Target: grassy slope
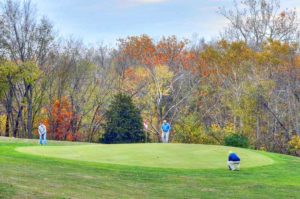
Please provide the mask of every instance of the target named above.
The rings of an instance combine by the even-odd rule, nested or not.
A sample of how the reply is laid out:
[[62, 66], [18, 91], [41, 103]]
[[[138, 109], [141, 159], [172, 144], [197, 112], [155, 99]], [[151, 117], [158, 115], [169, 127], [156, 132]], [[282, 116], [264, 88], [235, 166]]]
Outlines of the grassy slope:
[[143, 166], [163, 168], [181, 168], [190, 169], [213, 168], [226, 168], [226, 162], [228, 151], [233, 150], [238, 153], [242, 160], [242, 167], [245, 168], [256, 166], [261, 166], [271, 164], [273, 163], [272, 159], [267, 157], [256, 151], [221, 146], [203, 145], [169, 144], [132, 144], [110, 145], [97, 145], [66, 146], [52, 146], [42, 147], [38, 146], [32, 147], [23, 147], [17, 148], [17, 151], [38, 155], [84, 161], [118, 164], [126, 165]]
[[[294, 157], [272, 154], [266, 154], [274, 160], [274, 164], [268, 166], [244, 169], [239, 172], [232, 172], [222, 169], [199, 170], [177, 169], [165, 169], [115, 165], [85, 162], [81, 161], [57, 159], [53, 158], [43, 158], [36, 156], [17, 152], [13, 149], [20, 146], [32, 146], [31, 141], [27, 142], [19, 141], [4, 141], [0, 139], [0, 198], [110, 198], [296, 198], [300, 196], [300, 160]], [[58, 144], [54, 142], [49, 144]]]

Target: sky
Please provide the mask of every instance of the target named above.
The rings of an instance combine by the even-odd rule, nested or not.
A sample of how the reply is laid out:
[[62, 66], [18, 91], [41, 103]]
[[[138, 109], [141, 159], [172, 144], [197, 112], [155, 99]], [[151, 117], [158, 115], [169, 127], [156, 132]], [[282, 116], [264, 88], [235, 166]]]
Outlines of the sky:
[[[86, 43], [102, 42], [108, 44], [115, 44], [117, 39], [135, 35], [146, 34], [158, 40], [161, 36], [175, 35], [181, 38], [203, 38], [210, 40], [218, 37], [220, 32], [226, 25], [226, 20], [217, 12], [220, 7], [225, 7], [230, 8], [233, 4], [233, 0], [31, 0], [36, 7], [40, 16], [46, 15], [53, 24], [60, 36], [81, 39]], [[282, 8], [296, 8], [300, 14], [300, 0], [281, 0]]]

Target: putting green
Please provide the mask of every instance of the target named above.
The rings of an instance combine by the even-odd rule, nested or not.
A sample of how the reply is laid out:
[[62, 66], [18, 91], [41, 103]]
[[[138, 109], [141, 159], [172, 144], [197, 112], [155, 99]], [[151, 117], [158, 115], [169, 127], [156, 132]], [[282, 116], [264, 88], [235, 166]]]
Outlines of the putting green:
[[22, 147], [17, 148], [16, 150], [23, 153], [28, 153], [36, 155], [74, 160], [93, 162], [116, 164], [151, 167], [168, 168], [200, 169], [219, 168], [225, 168], [229, 149], [235, 152], [241, 157], [241, 167], [245, 168], [269, 165], [273, 163], [273, 160], [262, 153], [262, 152], [244, 149], [230, 147], [207, 145], [185, 144], [126, 144], [112, 145], [90, 144], [88, 145], [58, 146], [44, 146]]

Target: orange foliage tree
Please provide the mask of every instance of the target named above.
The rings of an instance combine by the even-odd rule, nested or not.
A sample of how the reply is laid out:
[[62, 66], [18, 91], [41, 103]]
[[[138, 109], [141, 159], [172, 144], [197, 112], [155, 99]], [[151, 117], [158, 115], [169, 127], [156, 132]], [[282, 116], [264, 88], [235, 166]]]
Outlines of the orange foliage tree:
[[71, 131], [71, 123], [73, 119], [72, 107], [67, 97], [62, 97], [62, 99], [60, 100], [55, 100], [48, 113], [50, 113], [45, 123], [47, 127], [49, 135], [50, 138], [58, 140], [62, 140], [75, 141], [79, 135], [79, 132], [74, 135]]
[[162, 37], [157, 43], [152, 40], [149, 36], [145, 35], [139, 36], [132, 36], [125, 39], [120, 39], [119, 42], [120, 55], [119, 60], [123, 62], [127, 60], [131, 60], [134, 64], [146, 66], [152, 68], [158, 65], [166, 65], [170, 67], [174, 70], [178, 70], [182, 68], [189, 69], [193, 65], [191, 60], [195, 60], [196, 56], [195, 53], [191, 52], [186, 49], [188, 42], [187, 40], [178, 40], [176, 36]]

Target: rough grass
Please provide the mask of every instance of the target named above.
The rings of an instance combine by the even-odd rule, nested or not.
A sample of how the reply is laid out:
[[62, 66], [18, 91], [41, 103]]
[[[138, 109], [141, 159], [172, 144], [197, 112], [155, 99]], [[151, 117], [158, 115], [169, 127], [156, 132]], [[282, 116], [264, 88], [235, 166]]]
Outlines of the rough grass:
[[204, 145], [172, 144], [131, 144], [105, 145], [99, 144], [97, 145], [63, 146], [47, 146], [23, 147], [17, 148], [17, 151], [36, 155], [60, 158], [83, 161], [115, 164], [139, 166], [149, 167], [168, 168], [199, 169], [210, 168], [226, 168], [226, 163], [229, 150], [232, 150], [239, 154], [242, 160], [242, 164], [243, 168], [267, 165], [272, 164], [273, 160], [260, 152], [247, 150], [238, 148], [233, 148], [221, 146]]
[[[81, 161], [39, 156], [35, 155], [17, 152], [15, 149], [19, 147], [30, 147], [36, 145], [38, 141], [26, 140], [0, 139], [0, 198], [299, 198], [300, 192], [300, 162], [298, 158], [294, 157], [269, 153], [262, 154], [273, 160], [273, 164], [264, 166], [245, 168], [244, 166], [240, 172], [229, 172], [226, 168], [204, 169], [181, 169], [175, 168], [171, 169], [163, 168], [133, 166]], [[70, 143], [60, 142], [49, 142], [49, 145], [70, 145]]]

